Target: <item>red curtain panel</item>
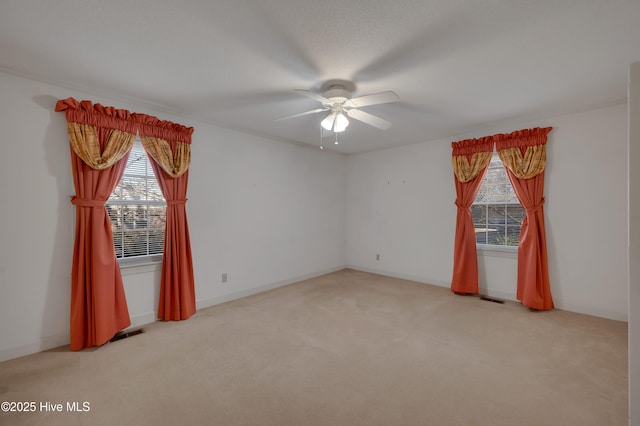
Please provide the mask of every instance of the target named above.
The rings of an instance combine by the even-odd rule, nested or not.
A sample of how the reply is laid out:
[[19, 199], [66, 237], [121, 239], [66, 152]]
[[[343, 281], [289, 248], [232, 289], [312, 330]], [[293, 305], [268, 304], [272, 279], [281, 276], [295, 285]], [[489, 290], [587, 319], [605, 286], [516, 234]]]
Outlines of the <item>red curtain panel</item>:
[[76, 208], [76, 229], [72, 267], [70, 329], [71, 350], [76, 350], [104, 344], [118, 332], [131, 324], [119, 264], [116, 258], [110, 221], [105, 204], [124, 173], [129, 152], [138, 133], [143, 138], [153, 138], [157, 149], [147, 150], [153, 159], [151, 163], [167, 203], [167, 216], [162, 272], [159, 317], [166, 320], [181, 320], [190, 317], [195, 311], [194, 275], [185, 204], [186, 200], [192, 129], [143, 114], [133, 114], [128, 111], [68, 98], [57, 102], [56, 111], [65, 111], [71, 150], [71, 161], [76, 195], [71, 199]]
[[493, 140], [489, 137], [477, 139], [469, 139], [452, 143], [452, 162], [454, 170], [454, 178], [457, 197], [455, 202], [457, 209], [456, 228], [454, 246], [453, 273], [451, 285], [451, 291], [458, 294], [475, 294], [479, 293], [478, 284], [478, 267], [475, 230], [471, 211], [471, 207], [477, 195], [481, 183], [488, 166], [493, 150]]
[[193, 266], [189, 230], [186, 209], [191, 137], [194, 129], [168, 122], [160, 122], [153, 117], [138, 115], [136, 119], [142, 123], [138, 129], [144, 146], [150, 157], [154, 159], [151, 163], [167, 204], [165, 236], [158, 313], [158, 318], [165, 320], [183, 320], [189, 318], [196, 310]]
[[[80, 154], [71, 146], [71, 164], [76, 194], [71, 201], [76, 207], [76, 225], [72, 266], [70, 328], [70, 341], [71, 351], [104, 344], [117, 332], [131, 325], [119, 265], [115, 255], [110, 219], [104, 205], [121, 178], [127, 162], [128, 151], [111, 166], [103, 170], [93, 169], [80, 156], [85, 154], [79, 149]], [[118, 151], [108, 147], [120, 142], [132, 144], [135, 137], [135, 128], [126, 111], [94, 105], [87, 101], [81, 103], [71, 99], [58, 101], [55, 111], [66, 111], [69, 132], [72, 145], [87, 147], [96, 136], [100, 152], [93, 152], [96, 165], [110, 160], [101, 154], [107, 151]], [[120, 138], [123, 131], [126, 137]]]
[[548, 310], [554, 307], [549, 280], [546, 237], [544, 218], [544, 171], [546, 163], [546, 152], [547, 134], [551, 131], [552, 127], [520, 130], [509, 134], [495, 135], [496, 149], [507, 170], [507, 173], [517, 197], [522, 205], [526, 210], [526, 215], [522, 224], [518, 250], [517, 298], [527, 307], [540, 310]]

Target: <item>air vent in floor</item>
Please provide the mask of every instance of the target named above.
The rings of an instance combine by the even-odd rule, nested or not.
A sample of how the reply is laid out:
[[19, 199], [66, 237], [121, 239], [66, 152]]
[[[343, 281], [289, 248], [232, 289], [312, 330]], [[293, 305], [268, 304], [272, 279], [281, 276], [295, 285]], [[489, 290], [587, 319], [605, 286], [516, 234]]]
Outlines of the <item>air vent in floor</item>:
[[486, 301], [488, 301], [500, 304], [504, 304], [506, 302], [503, 300], [497, 299], [487, 296], [480, 296], [480, 299]]
[[110, 342], [114, 342], [120, 340], [140, 334], [144, 333], [144, 329], [136, 329], [138, 330], [133, 330], [126, 332], [118, 332], [113, 338], [108, 341]]

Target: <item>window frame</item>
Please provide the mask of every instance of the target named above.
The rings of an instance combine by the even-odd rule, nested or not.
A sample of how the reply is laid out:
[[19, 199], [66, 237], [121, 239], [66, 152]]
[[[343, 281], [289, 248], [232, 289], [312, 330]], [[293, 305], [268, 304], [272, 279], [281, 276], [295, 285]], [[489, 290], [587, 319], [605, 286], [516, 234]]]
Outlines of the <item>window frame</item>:
[[[145, 182], [145, 186], [148, 190], [150, 180], [155, 183], [159, 188], [159, 183], [151, 166], [152, 159], [144, 149], [139, 137], [137, 137], [131, 150], [138, 148], [143, 152], [146, 159], [147, 164], [144, 175], [133, 173], [127, 173], [126, 168], [120, 180], [112, 192], [104, 207], [107, 208], [111, 205], [122, 206], [132, 205], [137, 206], [160, 206], [164, 207], [164, 211], [165, 225], [162, 229], [162, 252], [142, 255], [123, 257], [118, 257], [115, 244], [118, 233], [124, 237], [125, 229], [118, 231], [116, 225], [111, 220], [111, 215], [107, 213], [112, 226], [112, 235], [114, 251], [117, 260], [120, 266], [124, 268], [136, 268], [130, 272], [133, 273], [145, 272], [150, 268], [154, 271], [162, 261], [164, 253], [164, 242], [166, 230], [166, 209], [167, 205], [163, 195], [160, 191], [163, 200], [130, 200], [112, 199], [113, 195], [118, 189], [123, 179], [128, 176], [135, 178], [143, 178]], [[149, 217], [147, 214], [146, 239], [147, 247], [149, 243], [149, 231], [156, 231], [160, 228], [149, 228], [148, 223]]]
[[[478, 243], [476, 238], [476, 247], [479, 252], [484, 252], [483, 255], [487, 255], [495, 257], [505, 257], [510, 258], [514, 257], [518, 250], [518, 245], [491, 244], [483, 243]], [[504, 165], [494, 149], [490, 162], [499, 161], [501, 167], [505, 174], [508, 183], [518, 204], [523, 210], [524, 214], [522, 220], [526, 217], [526, 212], [524, 208], [517, 197], [509, 179]], [[480, 185], [481, 185], [478, 191], [479, 196], [482, 186], [487, 182], [488, 174], [488, 170], [487, 170]], [[471, 208], [476, 205], [481, 205], [485, 206], [498, 204], [500, 203], [476, 203], [478, 197], [476, 197]], [[474, 219], [474, 229], [475, 231], [476, 223]], [[503, 205], [509, 204], [506, 200]], [[521, 232], [522, 223], [520, 223], [520, 230]], [[487, 167], [491, 167], [491, 163], [487, 166]], [[505, 219], [507, 214], [505, 209]], [[508, 226], [505, 222], [504, 227]], [[518, 236], [521, 235], [519, 231]]]

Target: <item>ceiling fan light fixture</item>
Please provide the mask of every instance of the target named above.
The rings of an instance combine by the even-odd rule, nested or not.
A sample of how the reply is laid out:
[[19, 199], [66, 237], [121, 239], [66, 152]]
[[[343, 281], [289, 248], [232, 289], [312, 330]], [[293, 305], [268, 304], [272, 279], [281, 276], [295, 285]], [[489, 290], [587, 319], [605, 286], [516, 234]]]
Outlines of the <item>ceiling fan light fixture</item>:
[[334, 113], [330, 113], [326, 118], [322, 120], [321, 125], [325, 130], [331, 131], [333, 127], [335, 119], [336, 119], [336, 114]]
[[337, 115], [335, 119], [334, 132], [338, 133], [344, 131], [349, 124], [349, 121], [345, 115], [342, 112], [338, 114]]
[[310, 90], [295, 89], [295, 92], [321, 103], [323, 107], [275, 119], [281, 120], [309, 115], [324, 111], [327, 115], [321, 121], [321, 140], [323, 136], [322, 130], [332, 131], [336, 134], [345, 131], [350, 123], [349, 119], [353, 119], [382, 130], [388, 129], [392, 123], [360, 109], [368, 106], [396, 102], [400, 100], [397, 94], [391, 91], [381, 92], [352, 98], [356, 86], [351, 82], [340, 80], [330, 80], [322, 85], [322, 95]]

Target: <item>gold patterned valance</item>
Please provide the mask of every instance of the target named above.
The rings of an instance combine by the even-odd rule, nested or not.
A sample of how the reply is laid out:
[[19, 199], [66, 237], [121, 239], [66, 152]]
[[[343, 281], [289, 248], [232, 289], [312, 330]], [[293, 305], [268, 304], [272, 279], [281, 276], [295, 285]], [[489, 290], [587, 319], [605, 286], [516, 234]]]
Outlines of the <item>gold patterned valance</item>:
[[[146, 114], [132, 113], [126, 110], [107, 107], [84, 100], [80, 102], [72, 98], [57, 101], [55, 111], [65, 111], [68, 124], [68, 132], [72, 149], [90, 167], [97, 170], [103, 170], [109, 168], [129, 152], [135, 140], [136, 133], [140, 135], [144, 148], [169, 176], [175, 178], [180, 176], [188, 170], [190, 162], [190, 147], [193, 128], [154, 117]], [[98, 139], [99, 132], [108, 132], [107, 142], [101, 147]]]
[[546, 149], [545, 145], [532, 146], [527, 147], [524, 156], [523, 156], [520, 148], [516, 147], [508, 148], [498, 151], [498, 155], [504, 165], [520, 179], [529, 179], [545, 171], [546, 161]]
[[488, 165], [491, 159], [493, 148], [493, 141], [490, 136], [478, 139], [469, 139], [457, 142], [452, 142], [452, 164], [454, 171], [457, 180], [463, 183], [467, 182], [478, 176]]
[[520, 130], [509, 134], [504, 134], [494, 135], [493, 137], [496, 142], [496, 149], [500, 158], [503, 163], [514, 175], [520, 179], [530, 179], [544, 172], [546, 165], [546, 152], [547, 134], [552, 128], [548, 127], [546, 128], [537, 128]]
[[190, 162], [190, 145], [186, 143], [176, 142], [175, 145], [176, 149], [175, 154], [166, 140], [157, 137], [147, 136], [141, 136], [141, 140], [144, 147], [147, 152], [166, 173], [171, 177], [176, 178], [182, 175], [188, 170]]
[[115, 129], [111, 130], [104, 149], [101, 153], [96, 127], [91, 125], [72, 122], [67, 122], [67, 128], [71, 146], [73, 150], [87, 165], [96, 170], [104, 170], [116, 163], [125, 155], [129, 152], [135, 140], [135, 134], [129, 133]]

